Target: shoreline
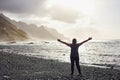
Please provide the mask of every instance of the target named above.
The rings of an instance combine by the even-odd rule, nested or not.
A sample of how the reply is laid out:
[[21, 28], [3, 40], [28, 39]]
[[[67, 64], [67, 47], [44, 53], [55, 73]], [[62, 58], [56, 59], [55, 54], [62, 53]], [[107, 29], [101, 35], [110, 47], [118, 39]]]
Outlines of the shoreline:
[[[47, 79], [52, 80], [68, 80], [81, 79], [81, 77], [76, 77], [76, 76], [78, 73], [75, 66], [75, 73], [73, 78], [71, 78], [70, 74], [69, 76], [70, 72], [70, 64], [65, 62], [61, 62], [57, 60], [52, 60], [40, 58], [32, 57], [18, 54], [12, 53], [0, 52], [0, 80], [8, 78], [10, 78], [10, 80], [49, 80]], [[109, 80], [111, 79], [118, 80], [120, 79], [119, 74], [120, 76], [120, 70], [113, 69], [109, 68], [104, 68], [89, 66], [81, 65], [81, 69], [82, 73], [84, 76], [85, 80], [97, 80], [95, 79], [102, 80]]]
[[[0, 51], [20, 54], [22, 55], [26, 55], [39, 58], [44, 58], [50, 60], [48, 59], [58, 60], [62, 62], [69, 62], [70, 64], [69, 54], [71, 53], [66, 51], [68, 51], [67, 48], [63, 47], [65, 48], [57, 47], [59, 46], [55, 44], [57, 43], [48, 42], [50, 43], [41, 42], [40, 41], [38, 45], [38, 43], [30, 44], [26, 43], [24, 44], [22, 43], [18, 44], [20, 43], [6, 44], [1, 44], [0, 47]], [[98, 49], [101, 47], [97, 45], [99, 44], [94, 43], [91, 44], [94, 44], [92, 48], [88, 46], [88, 48], [82, 48], [80, 49], [84, 49], [83, 50], [81, 55], [81, 51], [80, 53], [79, 56], [81, 60], [80, 61], [81, 65], [90, 66], [104, 68], [109, 68], [114, 67], [112, 68], [116, 69], [120, 70], [119, 57], [120, 57], [119, 52], [119, 48], [116, 48], [116, 49], [112, 47], [111, 49], [107, 48], [105, 50], [103, 49]], [[98, 52], [100, 51], [98, 50], [103, 50], [102, 52]], [[112, 48], [113, 50], [111, 53]], [[108, 44], [111, 45], [111, 44], [112, 43]], [[50, 44], [52, 43], [53, 45]], [[53, 46], [55, 45], [56, 47]], [[94, 46], [96, 45], [97, 47]], [[106, 47], [108, 46], [103, 46]], [[87, 49], [88, 50], [84, 50], [86, 49]], [[103, 52], [105, 51], [106, 53]], [[98, 51], [96, 51], [97, 49]], [[110, 51], [110, 55], [109, 53]]]

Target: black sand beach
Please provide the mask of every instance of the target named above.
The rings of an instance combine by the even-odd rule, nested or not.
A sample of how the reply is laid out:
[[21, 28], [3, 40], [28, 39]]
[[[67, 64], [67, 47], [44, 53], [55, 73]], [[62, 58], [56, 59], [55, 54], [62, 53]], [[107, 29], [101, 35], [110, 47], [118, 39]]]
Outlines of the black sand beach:
[[81, 65], [82, 75], [83, 73], [84, 77], [77, 76], [77, 72], [75, 69], [75, 73], [73, 77], [70, 76], [70, 64], [68, 63], [61, 62], [54, 60], [48, 60], [40, 58], [30, 57], [22, 55], [14, 54], [15, 53], [10, 53], [0, 52], [0, 80], [120, 80], [120, 70], [113, 69], [107, 68], [103, 68], [93, 67], [85, 66]]

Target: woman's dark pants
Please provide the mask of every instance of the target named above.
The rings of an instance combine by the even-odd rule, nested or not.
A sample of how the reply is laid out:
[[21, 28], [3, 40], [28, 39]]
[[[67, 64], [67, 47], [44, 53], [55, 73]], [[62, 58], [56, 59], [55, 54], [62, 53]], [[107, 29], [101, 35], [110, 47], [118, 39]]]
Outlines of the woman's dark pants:
[[71, 75], [75, 74], [74, 73], [74, 61], [76, 64], [77, 69], [78, 71], [80, 75], [81, 73], [81, 71], [79, 63], [79, 57], [73, 57], [69, 58], [71, 59]]

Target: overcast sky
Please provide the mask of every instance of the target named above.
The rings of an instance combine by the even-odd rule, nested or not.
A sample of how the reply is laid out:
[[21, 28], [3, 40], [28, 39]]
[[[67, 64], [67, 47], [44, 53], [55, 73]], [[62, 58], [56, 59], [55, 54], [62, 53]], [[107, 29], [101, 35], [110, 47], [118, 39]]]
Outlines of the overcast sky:
[[[74, 32], [74, 34], [77, 29], [85, 29], [83, 32], [87, 31], [88, 32], [91, 31], [93, 35], [96, 31], [98, 31], [100, 35], [101, 33], [101, 37], [98, 39], [102, 38], [115, 39], [120, 39], [120, 0], [0, 0], [0, 12], [1, 12], [5, 14], [9, 17], [18, 21], [20, 20], [29, 23], [33, 23], [39, 25], [43, 24], [44, 25], [55, 28], [60, 31], [63, 32], [69, 36], [69, 32], [64, 32], [72, 29], [74, 29], [74, 31], [71, 31], [71, 37], [74, 37], [80, 33], [72, 35], [73, 32]], [[89, 33], [87, 33], [86, 33], [85, 37], [87, 37], [86, 35]], [[81, 32], [81, 36], [83, 36], [82, 34]], [[97, 38], [96, 36], [98, 36], [92, 35], [95, 36]], [[87, 30], [88, 29], [90, 30]]]

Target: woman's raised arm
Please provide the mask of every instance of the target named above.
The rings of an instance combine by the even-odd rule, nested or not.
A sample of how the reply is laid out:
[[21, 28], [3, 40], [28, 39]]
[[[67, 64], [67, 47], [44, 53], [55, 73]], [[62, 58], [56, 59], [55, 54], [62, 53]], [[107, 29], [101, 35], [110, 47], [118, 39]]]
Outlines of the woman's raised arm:
[[80, 45], [81, 45], [86, 42], [92, 39], [92, 37], [87, 38], [89, 39], [83, 41], [77, 44]]
[[68, 46], [72, 45], [59, 39], [56, 40]]

